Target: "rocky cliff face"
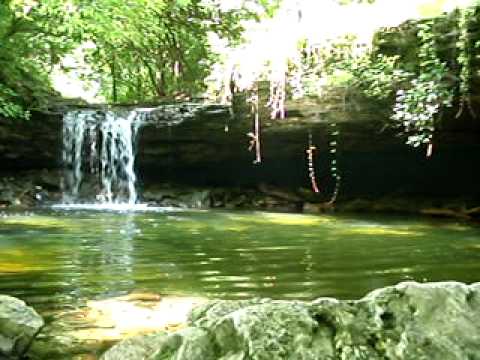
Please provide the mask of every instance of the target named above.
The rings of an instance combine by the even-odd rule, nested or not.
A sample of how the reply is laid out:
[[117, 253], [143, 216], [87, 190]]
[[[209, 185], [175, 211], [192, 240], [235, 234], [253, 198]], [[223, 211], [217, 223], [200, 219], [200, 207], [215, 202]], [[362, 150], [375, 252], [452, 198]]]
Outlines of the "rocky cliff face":
[[[260, 183], [291, 189], [310, 188], [307, 159], [305, 152], [308, 146], [309, 132], [316, 147], [315, 160], [316, 177], [323, 193], [317, 198], [329, 199], [335, 185], [331, 175], [331, 161], [336, 159], [338, 170], [342, 177], [342, 195], [347, 197], [398, 195], [453, 196], [465, 194], [479, 196], [476, 184], [480, 179], [479, 163], [475, 155], [480, 148], [480, 133], [466, 128], [440, 134], [432, 158], [426, 159], [425, 149], [412, 149], [391, 129], [382, 130], [382, 115], [360, 113], [340, 114], [316, 114], [312, 111], [292, 111], [292, 115], [285, 120], [264, 121], [262, 136], [262, 147], [263, 163], [253, 165], [254, 154], [248, 151], [248, 140], [246, 133], [251, 131], [250, 120], [245, 118], [230, 118], [227, 113], [213, 117], [207, 116], [172, 127], [144, 126], [139, 137], [139, 149], [137, 159], [138, 173], [145, 186], [158, 182], [163, 182], [196, 186], [257, 187]], [[340, 133], [336, 138], [332, 135], [335, 130]], [[330, 127], [332, 123], [338, 124], [334, 130]], [[330, 144], [334, 141], [338, 142], [335, 147]], [[227, 123], [229, 131], [224, 130]]]
[[30, 120], [7, 120], [0, 117], [0, 175], [20, 171], [58, 168], [60, 164], [61, 147], [62, 139], [62, 117], [53, 115], [44, 115], [36, 113]]
[[[321, 203], [329, 200], [336, 185], [331, 173], [332, 161], [336, 161], [336, 167], [342, 178], [339, 201], [359, 198], [376, 199], [388, 197], [464, 198], [466, 207], [476, 206], [480, 200], [480, 163], [477, 155], [480, 149], [480, 132], [474, 123], [459, 123], [454, 127], [448, 127], [437, 134], [433, 156], [427, 160], [424, 149], [414, 149], [405, 145], [394, 129], [384, 128], [385, 112], [372, 105], [370, 108], [352, 101], [349, 112], [325, 112], [325, 108], [316, 103], [290, 104], [288, 119], [272, 121], [264, 118], [262, 125], [262, 164], [252, 164], [256, 154], [248, 151], [249, 139], [246, 134], [252, 129], [251, 118], [245, 113], [232, 114], [228, 108], [217, 106], [203, 107], [193, 115], [183, 114], [181, 108], [175, 113], [160, 112], [162, 116], [152, 119], [140, 129], [137, 146], [136, 170], [138, 175], [140, 195], [146, 201], [155, 200], [167, 184], [182, 188], [188, 187], [219, 188], [262, 192], [261, 188], [270, 187], [286, 190], [306, 198], [302, 201]], [[3, 204], [10, 204], [16, 197], [9, 192], [8, 179], [13, 175], [19, 194], [32, 194], [34, 201], [38, 192], [44, 189], [44, 183], [32, 182], [33, 189], [28, 189], [21, 183], [40, 177], [27, 171], [44, 169], [59, 170], [61, 149], [61, 117], [53, 116], [25, 122], [0, 122], [1, 196]], [[309, 133], [316, 148], [314, 162], [317, 181], [321, 191], [318, 195], [313, 193], [310, 184], [306, 152], [309, 142]], [[48, 174], [48, 185], [53, 192], [59, 190], [61, 171]], [[57, 184], [56, 190], [52, 180], [55, 176]], [[57, 195], [49, 197], [57, 199]]]

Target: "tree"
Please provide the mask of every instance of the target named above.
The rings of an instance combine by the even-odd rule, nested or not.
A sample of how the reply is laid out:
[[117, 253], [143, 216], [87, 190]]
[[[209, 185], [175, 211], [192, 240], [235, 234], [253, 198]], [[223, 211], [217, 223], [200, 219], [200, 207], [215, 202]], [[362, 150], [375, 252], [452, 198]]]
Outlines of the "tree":
[[78, 16], [66, 1], [52, 0], [42, 1], [41, 3], [29, 0], [8, 0], [0, 4], [0, 114], [6, 117], [28, 117], [28, 112], [24, 110], [26, 104], [30, 108], [41, 108], [46, 106], [49, 98], [55, 93], [50, 85], [48, 74], [64, 54], [73, 48], [79, 38], [74, 26]]
[[150, 1], [140, 0], [127, 2], [116, 0], [101, 0], [92, 5], [90, 1], [79, 4], [81, 16], [84, 23], [85, 38], [93, 42], [95, 46], [89, 53], [86, 60], [93, 67], [95, 75], [100, 77], [103, 93], [110, 102], [142, 102], [166, 97], [185, 96], [190, 97], [195, 95], [205, 87], [203, 81], [208, 73], [215, 56], [210, 49], [208, 39], [209, 32], [214, 32], [231, 40], [237, 39], [241, 32], [240, 20], [249, 15], [247, 12], [221, 12], [216, 7], [204, 5], [198, 0], [158, 0]]
[[52, 97], [56, 95], [52, 88], [49, 75], [65, 55], [82, 45], [91, 44], [84, 60], [93, 68], [95, 80], [100, 80], [102, 92], [109, 102], [119, 103], [153, 101], [166, 97], [193, 96], [204, 88], [203, 82], [215, 57], [209, 46], [208, 36], [211, 32], [233, 41], [239, 39], [241, 32], [241, 20], [256, 15], [244, 10], [220, 11], [215, 1], [209, 2], [198, 0], [99, 0], [94, 2], [83, 0], [64, 1], [60, 0], [7, 0], [0, 3], [0, 115], [7, 117], [28, 117], [27, 107], [35, 109], [45, 108]]

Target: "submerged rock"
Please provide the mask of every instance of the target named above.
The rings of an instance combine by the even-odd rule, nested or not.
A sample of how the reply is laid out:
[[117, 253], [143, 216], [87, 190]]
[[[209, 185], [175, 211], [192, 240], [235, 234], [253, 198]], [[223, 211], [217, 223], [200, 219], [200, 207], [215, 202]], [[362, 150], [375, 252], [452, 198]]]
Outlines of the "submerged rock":
[[29, 360], [69, 360], [77, 358], [82, 359], [95, 359], [114, 344], [124, 339], [130, 339], [109, 356], [116, 356], [123, 354], [122, 359], [141, 358], [143, 353], [150, 354], [150, 343], [157, 349], [157, 340], [161, 337], [152, 335], [136, 337], [141, 334], [151, 334], [172, 332], [185, 327], [189, 311], [194, 307], [205, 302], [204, 298], [188, 297], [162, 296], [150, 293], [133, 293], [123, 296], [101, 300], [95, 300], [87, 301], [86, 306], [73, 310], [55, 314], [35, 340], [32, 345], [27, 355]]
[[32, 308], [27, 306], [23, 301], [6, 295], [0, 295], [0, 359], [14, 359], [21, 358], [29, 348], [33, 340], [44, 324], [43, 320]]
[[351, 360], [370, 359], [412, 359], [471, 360], [480, 359], [480, 282], [469, 286], [453, 282], [422, 284], [408, 282], [374, 291], [359, 301], [340, 301], [328, 298], [320, 298], [310, 303], [287, 301], [262, 300], [232, 301], [212, 301], [195, 309], [190, 313], [189, 327], [171, 334], [161, 333], [127, 340], [115, 346], [104, 354], [103, 360], [127, 359], [126, 354], [129, 360], [152, 359], [201, 360], [218, 359], [228, 360], [241, 359], [269, 360], [278, 359], [346, 359]]

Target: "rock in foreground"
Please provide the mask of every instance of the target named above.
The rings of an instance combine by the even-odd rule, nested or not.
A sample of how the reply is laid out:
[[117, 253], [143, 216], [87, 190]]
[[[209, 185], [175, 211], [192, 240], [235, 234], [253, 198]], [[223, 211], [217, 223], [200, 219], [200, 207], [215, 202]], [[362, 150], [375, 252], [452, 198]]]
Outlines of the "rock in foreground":
[[33, 340], [44, 324], [42, 319], [33, 309], [29, 307], [21, 300], [8, 296], [0, 295], [0, 359], [12, 359], [21, 358], [28, 349]]
[[104, 354], [102, 360], [174, 359], [178, 360], [217, 359], [227, 360], [322, 359], [374, 360], [379, 359], [406, 360], [410, 359], [473, 360], [480, 359], [480, 282], [469, 286], [459, 283], [451, 282], [424, 284], [406, 282], [398, 285], [374, 291], [359, 301], [339, 301], [328, 298], [321, 298], [310, 303], [286, 301], [260, 300], [232, 301], [213, 301], [194, 309], [190, 315], [189, 327], [171, 334], [160, 333], [129, 339], [118, 344]]

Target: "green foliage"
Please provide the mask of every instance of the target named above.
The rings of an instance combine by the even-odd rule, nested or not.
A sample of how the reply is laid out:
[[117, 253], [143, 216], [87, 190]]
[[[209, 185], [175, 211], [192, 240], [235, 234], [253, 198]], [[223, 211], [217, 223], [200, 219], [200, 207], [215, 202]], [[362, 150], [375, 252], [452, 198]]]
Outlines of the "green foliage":
[[440, 60], [436, 50], [438, 48], [435, 39], [439, 34], [435, 34], [433, 21], [429, 21], [419, 24], [417, 34], [420, 44], [417, 55], [419, 64], [418, 76], [410, 81], [410, 87], [398, 91], [392, 119], [403, 127], [408, 136], [407, 143], [417, 147], [423, 143], [431, 143], [436, 123], [439, 119], [439, 114], [441, 110], [452, 106], [455, 92], [458, 88], [459, 106], [457, 117], [461, 114], [466, 104], [472, 113], [470, 94], [471, 90], [471, 81], [473, 72], [472, 63], [475, 56], [475, 47], [472, 43], [470, 32], [471, 23], [476, 17], [476, 7], [469, 7], [458, 10], [455, 14], [458, 18], [458, 37], [456, 42], [457, 54], [454, 64], [458, 65], [458, 69], [452, 66], [448, 67], [446, 62]]
[[[416, 147], [422, 144], [430, 144], [442, 110], [451, 107], [454, 102], [454, 94], [459, 96], [459, 116], [466, 104], [473, 114], [470, 96], [472, 79], [474, 72], [473, 66], [476, 50], [480, 45], [480, 41], [474, 42], [470, 36], [476, 27], [471, 21], [476, 21], [477, 7], [469, 7], [455, 12], [449, 15], [429, 20], [416, 22], [416, 40], [408, 38], [403, 46], [409, 46], [409, 49], [399, 49], [387, 48], [390, 55], [381, 54], [377, 49], [359, 56], [354, 55], [353, 47], [345, 41], [338, 43], [323, 62], [326, 66], [330, 84], [348, 86], [362, 91], [364, 95], [375, 100], [385, 100], [394, 102], [391, 118], [395, 126], [400, 127], [407, 136], [407, 143]], [[439, 49], [449, 47], [448, 43], [438, 44], [440, 40], [453, 34], [455, 23], [458, 24], [455, 59], [447, 58], [453, 54], [444, 52], [440, 54]], [[416, 58], [411, 56], [402, 56], [414, 46]], [[396, 37], [408, 34], [405, 28], [397, 30]]]
[[470, 85], [472, 74], [472, 53], [473, 53], [470, 42], [470, 24], [475, 15], [475, 8], [471, 7], [460, 10], [458, 23], [459, 33], [459, 37], [457, 43], [458, 54], [457, 61], [460, 67], [459, 84], [460, 106], [457, 116], [459, 116], [463, 110], [463, 107], [467, 104], [471, 111]]
[[[346, 87], [362, 93], [371, 100], [394, 104], [391, 119], [394, 126], [399, 127], [407, 137], [407, 143], [411, 145], [431, 144], [434, 132], [443, 110], [454, 105], [454, 96], [458, 96], [459, 116], [466, 104], [474, 116], [471, 102], [472, 80], [476, 72], [475, 67], [480, 40], [473, 39], [473, 34], [477, 35], [479, 5], [458, 10], [452, 13], [428, 20], [410, 21], [397, 28], [385, 30], [388, 36], [377, 35], [376, 46], [371, 52], [359, 49], [355, 37], [347, 36], [325, 45], [304, 57], [301, 70], [303, 78], [299, 83], [309, 84], [304, 89], [311, 89], [312, 94], [322, 93], [311, 84], [320, 83], [334, 87]], [[452, 51], [452, 37], [457, 51]], [[302, 51], [306, 52], [307, 45], [302, 45]], [[459, 35], [455, 41], [455, 34]]]
[[258, 0], [259, 4], [263, 7], [268, 17], [272, 17], [280, 7], [282, 3], [282, 0]]
[[[102, 92], [109, 102], [142, 102], [167, 97], [183, 96], [192, 97], [200, 92], [215, 56], [209, 47], [208, 34], [214, 33], [233, 42], [239, 40], [242, 29], [240, 21], [255, 15], [244, 10], [221, 11], [214, 0], [208, 5], [199, 0], [137, 0], [133, 1], [113, 0], [101, 0], [93, 2], [84, 0], [65, 1], [61, 0], [10, 0], [0, 3], [0, 114], [9, 117], [26, 117], [25, 108], [41, 109], [47, 107], [51, 98], [57, 96], [51, 87], [50, 74], [63, 57], [80, 46], [86, 54], [84, 61], [94, 71], [81, 76], [100, 83]], [[271, 1], [263, 1], [265, 8], [272, 9]]]
[[328, 85], [335, 87], [348, 87], [358, 90], [369, 98], [382, 100], [392, 98], [395, 90], [410, 79], [414, 75], [403, 69], [400, 60], [400, 56], [396, 55], [389, 56], [371, 51], [361, 50], [360, 54], [356, 54], [355, 38], [347, 36], [332, 43], [328, 48], [320, 50], [320, 57], [313, 61], [305, 61], [305, 68], [304, 73], [313, 77], [317, 77], [316, 82], [322, 76], [326, 77]]
[[337, 0], [339, 4], [344, 5], [348, 5], [352, 3], [360, 3], [358, 4], [366, 3], [371, 4], [375, 2], [375, 0]]
[[100, 78], [103, 94], [111, 102], [139, 102], [166, 97], [191, 97], [203, 90], [204, 81], [215, 58], [209, 47], [208, 36], [210, 31], [233, 40], [238, 39], [242, 29], [239, 25], [240, 20], [249, 15], [243, 11], [220, 12], [215, 6], [202, 5], [199, 0], [169, 1], [160, 0], [152, 1], [138, 0], [134, 2], [128, 2], [117, 0], [101, 0], [92, 4], [86, 2], [80, 6], [80, 13], [84, 23], [85, 38], [93, 42], [95, 46], [88, 54], [86, 60], [92, 67], [96, 77]]
[[20, 105], [16, 102], [18, 95], [13, 90], [9, 88], [4, 85], [0, 84], [0, 116], [7, 118], [19, 118], [28, 119], [30, 115], [28, 111], [27, 111]]
[[31, 1], [10, 0], [0, 4], [0, 114], [6, 117], [16, 117], [25, 118], [29, 116], [25, 108], [43, 108], [48, 105], [49, 98], [54, 95], [49, 79], [49, 73], [62, 55], [73, 48], [74, 42], [74, 25], [71, 20], [77, 15], [67, 9], [64, 1], [56, 0], [43, 1], [39, 3]]
[[419, 76], [410, 81], [410, 87], [405, 90], [402, 89], [397, 91], [392, 119], [405, 129], [405, 131], [408, 135], [407, 143], [416, 147], [422, 144], [426, 144], [431, 143], [435, 126], [436, 115], [443, 106], [448, 107], [452, 105], [453, 95], [453, 89], [446, 81], [448, 73], [447, 65], [438, 58], [436, 50], [435, 36], [433, 32], [433, 21], [428, 21], [419, 24], [417, 33], [420, 43], [418, 54], [419, 66]]
[[361, 90], [367, 97], [379, 99], [387, 99], [391, 97], [395, 88], [406, 81], [412, 74], [401, 69], [398, 62], [400, 56], [389, 56], [381, 54], [374, 54], [368, 53], [358, 57], [353, 57], [342, 63], [341, 66], [351, 73], [349, 85]]

